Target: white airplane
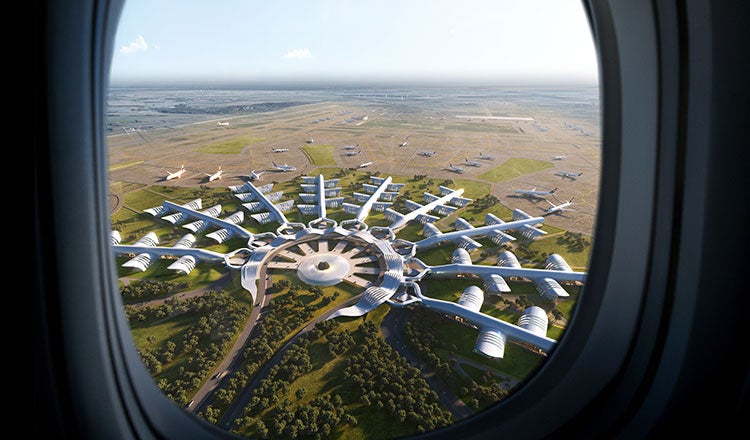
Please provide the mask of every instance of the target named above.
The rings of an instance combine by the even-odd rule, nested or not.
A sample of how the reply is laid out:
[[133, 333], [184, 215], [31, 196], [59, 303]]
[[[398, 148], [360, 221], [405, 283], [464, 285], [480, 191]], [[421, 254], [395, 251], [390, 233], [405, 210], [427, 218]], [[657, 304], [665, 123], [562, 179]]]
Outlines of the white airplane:
[[552, 206], [544, 212], [543, 216], [549, 215], [555, 213], [561, 213], [567, 211], [565, 210], [571, 211], [575, 211], [575, 209], [569, 208], [572, 204], [573, 199], [572, 197], [569, 201], [562, 203], [558, 205], [554, 205], [551, 201], [544, 199]]
[[408, 145], [408, 142], [403, 142], [399, 144], [399, 147], [404, 147]]
[[567, 156], [567, 154], [565, 154], [561, 155], [553, 156], [552, 160], [564, 160]]
[[422, 151], [418, 153], [420, 156], [429, 157], [433, 157], [437, 152], [438, 151]]
[[373, 164], [373, 162], [371, 161], [369, 162], [362, 163], [357, 167], [360, 168], [365, 168]]
[[450, 164], [449, 165], [448, 169], [453, 172], [457, 173], [462, 174], [465, 172], [464, 168]]
[[515, 190], [515, 193], [519, 194], [522, 197], [528, 197], [533, 198], [544, 199], [544, 196], [550, 195], [554, 194], [557, 189], [557, 187], [549, 191], [540, 191], [535, 188], [531, 190]]
[[208, 182], [211, 182], [218, 179], [220, 180], [223, 172], [223, 171], [220, 166], [217, 171], [213, 174], [203, 173], [207, 175], [208, 177]]
[[184, 167], [184, 165], [182, 165], [180, 169], [178, 171], [174, 172], [168, 172], [167, 177], [166, 175], [165, 180], [169, 180], [181, 178], [186, 171]]
[[220, 121], [216, 123], [218, 124], [216, 125], [221, 126], [229, 126], [229, 122], [222, 122]]
[[345, 154], [345, 156], [350, 157], [355, 156], [361, 154], [361, 150], [357, 151], [347, 151]]
[[480, 152], [478, 157], [481, 159], [486, 160], [495, 160], [496, 157], [495, 156], [487, 155], [482, 152]]
[[291, 166], [287, 164], [279, 165], [272, 161], [274, 169], [283, 172], [295, 171], [297, 167]]
[[565, 171], [560, 171], [555, 173], [556, 176], [560, 176], [563, 179], [568, 178], [572, 180], [574, 180], [578, 177], [579, 177], [584, 174], [582, 172], [578, 173], [571, 172]]
[[307, 140], [306, 143], [310, 144], [314, 143], [314, 139], [312, 138], [311, 138]]
[[480, 167], [482, 166], [482, 163], [477, 161], [471, 161], [467, 158], [465, 158], [464, 164], [469, 166]]
[[348, 145], [343, 147], [344, 150], [353, 150], [358, 148], [358, 145]]
[[255, 170], [251, 170], [251, 173], [248, 175], [239, 175], [238, 177], [251, 181], [260, 180], [262, 175], [266, 172], [260, 171], [262, 172], [256, 172]]
[[274, 153], [280, 153], [287, 152], [290, 150], [287, 148], [273, 148], [272, 151]]

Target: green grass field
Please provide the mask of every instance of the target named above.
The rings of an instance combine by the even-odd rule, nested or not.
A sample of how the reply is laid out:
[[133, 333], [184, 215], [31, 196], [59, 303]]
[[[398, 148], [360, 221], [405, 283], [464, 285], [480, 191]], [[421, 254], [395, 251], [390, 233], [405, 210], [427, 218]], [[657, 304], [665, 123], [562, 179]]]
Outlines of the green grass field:
[[[477, 330], [445, 318], [440, 326], [434, 327], [439, 339], [448, 347], [455, 347], [455, 354], [509, 375], [517, 379], [522, 380], [530, 375], [541, 363], [546, 358], [513, 344], [507, 344], [503, 360], [490, 359], [473, 352], [474, 344], [478, 335]], [[447, 358], [449, 353], [441, 349], [434, 350], [440, 357]]]
[[504, 182], [529, 173], [552, 167], [552, 163], [549, 162], [526, 158], [513, 157], [493, 169], [479, 175], [479, 178], [495, 182]]
[[187, 275], [179, 274], [166, 269], [175, 260], [160, 259], [156, 260], [152, 264], [146, 271], [142, 272], [128, 268], [124, 268], [120, 265], [129, 260], [127, 257], [117, 257], [117, 263], [118, 277], [126, 277], [132, 279], [139, 279], [160, 281], [187, 282], [191, 289], [195, 289], [206, 286], [220, 279], [229, 270], [222, 265], [198, 264], [194, 270]]
[[[313, 366], [312, 371], [301, 376], [292, 382], [287, 393], [280, 397], [281, 401], [287, 399], [294, 404], [306, 403], [318, 396], [329, 394], [337, 394], [341, 396], [350, 413], [359, 421], [357, 426], [342, 425], [331, 434], [330, 438], [352, 440], [372, 440], [396, 438], [414, 432], [414, 427], [406, 422], [399, 422], [384, 411], [364, 405], [360, 400], [360, 389], [342, 379], [347, 357], [345, 353], [333, 358], [326, 348], [325, 336], [312, 342], [309, 349]], [[386, 307], [380, 307], [360, 318], [339, 319], [338, 330], [354, 330], [362, 323], [368, 321], [372, 322], [379, 327], [382, 320], [390, 309]], [[298, 389], [304, 389], [306, 394], [299, 400], [295, 395]]]
[[561, 255], [574, 270], [587, 270], [589, 259], [591, 249], [591, 245], [585, 246], [581, 249], [574, 248], [568, 245], [565, 240], [560, 234], [552, 237], [538, 239], [534, 241], [528, 246], [530, 250], [535, 250], [549, 254], [555, 253]]
[[141, 161], [137, 161], [120, 164], [113, 166], [112, 165], [109, 169], [110, 172], [113, 171], [127, 168], [133, 166], [138, 165], [144, 162], [142, 159]]
[[241, 137], [217, 142], [194, 148], [193, 151], [198, 152], [212, 154], [239, 154], [246, 146], [265, 139], [251, 136], [243, 136]]
[[301, 147], [302, 150], [313, 165], [320, 166], [331, 166], [336, 165], [334, 154], [334, 145], [317, 145], [308, 145]]

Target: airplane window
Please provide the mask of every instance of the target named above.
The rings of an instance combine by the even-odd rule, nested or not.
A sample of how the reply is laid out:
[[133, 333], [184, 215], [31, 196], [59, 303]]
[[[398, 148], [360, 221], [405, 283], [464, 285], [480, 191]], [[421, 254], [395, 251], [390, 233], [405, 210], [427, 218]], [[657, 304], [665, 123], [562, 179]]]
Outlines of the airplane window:
[[118, 31], [109, 89], [106, 127], [110, 165], [111, 237], [124, 312], [144, 366], [166, 398], [217, 427], [245, 436], [267, 438], [389, 439], [433, 431], [465, 419], [503, 401], [517, 391], [552, 354], [573, 319], [576, 303], [582, 298], [596, 218], [601, 158], [599, 93], [594, 46], [584, 11], [579, 1], [421, 1], [366, 4], [330, 1], [272, 4], [264, 2], [151, 2], [132, 0], [125, 4]]

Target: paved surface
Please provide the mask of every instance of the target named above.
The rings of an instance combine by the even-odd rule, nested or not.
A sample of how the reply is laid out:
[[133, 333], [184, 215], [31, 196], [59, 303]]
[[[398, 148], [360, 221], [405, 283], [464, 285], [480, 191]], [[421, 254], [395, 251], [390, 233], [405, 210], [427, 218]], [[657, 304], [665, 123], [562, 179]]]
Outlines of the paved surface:
[[156, 299], [134, 303], [125, 304], [136, 308], [141, 308], [151, 306], [157, 306], [162, 304], [171, 299], [186, 299], [202, 295], [211, 290], [218, 291], [223, 289], [231, 283], [231, 274], [227, 273], [216, 281], [202, 288], [192, 290], [179, 292], [163, 297]]
[[440, 400], [448, 410], [452, 413], [456, 420], [461, 420], [467, 418], [473, 414], [472, 410], [466, 406], [464, 402], [446, 385], [428, 365], [421, 360], [418, 355], [409, 348], [403, 336], [404, 328], [408, 315], [406, 311], [393, 307], [383, 320], [381, 324], [381, 331], [387, 343], [393, 347], [399, 354], [407, 359], [410, 363], [421, 371], [421, 376], [426, 380], [428, 384], [438, 395]]
[[272, 293], [267, 289], [273, 284], [266, 272], [265, 266], [263, 266], [259, 274], [259, 282], [256, 302], [252, 310], [249, 318], [240, 334], [231, 348], [220, 364], [212, 373], [210, 377], [201, 387], [194, 396], [188, 411], [197, 412], [205, 406], [211, 394], [223, 380], [231, 376], [231, 373], [235, 371], [240, 367], [242, 360], [241, 352], [251, 341], [252, 333], [256, 325], [262, 318], [265, 306], [271, 299]]
[[261, 380], [266, 377], [271, 368], [279, 363], [285, 351], [290, 347], [303, 335], [312, 330], [317, 323], [326, 319], [332, 314], [342, 308], [347, 307], [355, 303], [361, 298], [362, 294], [358, 294], [345, 302], [330, 309], [314, 319], [296, 333], [279, 349], [275, 353], [258, 371], [250, 382], [243, 388], [217, 424], [218, 426], [228, 428], [232, 426], [232, 422], [242, 415], [242, 411], [249, 402], [253, 395], [253, 392]]

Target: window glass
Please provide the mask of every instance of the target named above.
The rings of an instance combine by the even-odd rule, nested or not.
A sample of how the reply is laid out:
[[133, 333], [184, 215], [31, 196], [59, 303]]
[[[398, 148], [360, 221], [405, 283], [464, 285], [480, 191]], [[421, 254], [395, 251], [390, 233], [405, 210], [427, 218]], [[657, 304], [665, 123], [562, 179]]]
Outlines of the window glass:
[[564, 333], [585, 280], [596, 217], [601, 153], [599, 95], [594, 47], [583, 9], [578, 1], [249, 2], [131, 1], [126, 3], [117, 36], [107, 110], [112, 242], [124, 308], [138, 352], [155, 382], [169, 399], [213, 424], [241, 435], [264, 438], [395, 438], [438, 429], [489, 408], [519, 389], [552, 352]]

